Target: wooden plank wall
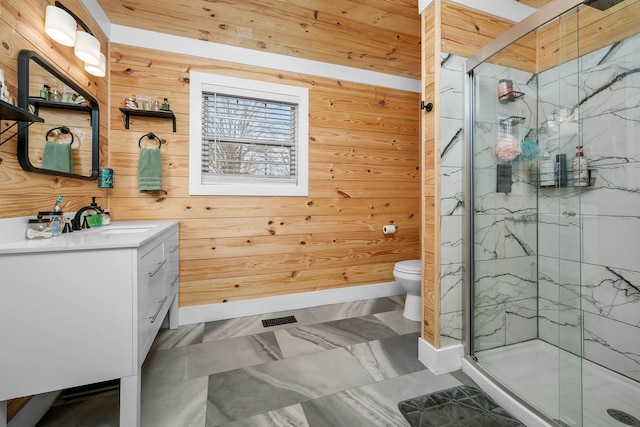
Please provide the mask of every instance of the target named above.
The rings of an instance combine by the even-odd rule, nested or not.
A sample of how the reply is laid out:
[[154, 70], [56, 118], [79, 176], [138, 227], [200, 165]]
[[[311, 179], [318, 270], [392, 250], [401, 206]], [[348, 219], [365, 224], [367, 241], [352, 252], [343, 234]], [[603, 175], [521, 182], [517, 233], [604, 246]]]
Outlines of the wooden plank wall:
[[[17, 60], [19, 52], [24, 49], [35, 51], [83, 87], [98, 100], [101, 112], [100, 127], [101, 165], [106, 165], [108, 122], [107, 93], [108, 87], [107, 78], [97, 78], [86, 73], [82, 62], [75, 57], [71, 48], [60, 45], [48, 38], [44, 32], [44, 19], [46, 6], [54, 1], [40, 0], [1, 0], [0, 5], [0, 68], [4, 69], [7, 86], [14, 99], [17, 99]], [[13, 138], [6, 143], [0, 146], [0, 218], [36, 215], [38, 211], [51, 209], [57, 195], [63, 195], [70, 201], [65, 210], [72, 211], [89, 204], [92, 196], [97, 196], [102, 206], [107, 206], [108, 192], [98, 189], [96, 181], [80, 180], [26, 172], [19, 165], [17, 159], [17, 138]], [[67, 0], [63, 3], [73, 11], [90, 27], [101, 43], [103, 53], [107, 54], [108, 48], [107, 39], [85, 9], [81, 0]], [[1, 121], [3, 131], [14, 122]], [[13, 129], [6, 134], [13, 134]]]
[[[392, 269], [395, 262], [419, 257], [420, 202], [419, 117], [419, 94], [355, 83], [235, 64], [114, 44], [111, 48], [111, 80], [110, 165], [115, 171], [115, 187], [110, 194], [113, 220], [160, 219], [180, 219], [180, 303], [182, 307], [333, 288], [393, 281]], [[205, 72], [308, 87], [310, 100], [309, 157], [309, 197], [264, 197], [188, 196], [189, 69]], [[163, 192], [140, 194], [137, 188], [138, 139], [150, 131], [162, 138]], [[177, 132], [172, 134], [170, 121], [132, 117], [130, 130], [125, 130], [118, 109], [131, 94], [144, 94], [161, 99], [166, 96], [177, 117]], [[381, 233], [384, 224], [395, 224], [399, 229], [395, 235], [386, 236]]]
[[421, 247], [423, 266], [423, 314], [422, 337], [435, 347], [439, 348], [440, 296], [440, 222], [439, 159], [440, 148], [439, 144], [440, 78], [440, 44], [436, 42], [441, 38], [440, 11], [440, 1], [436, 0], [422, 13], [423, 29], [423, 98], [426, 103], [433, 103], [434, 109], [429, 113], [423, 112], [421, 118], [422, 136], [423, 140], [421, 157], [423, 164], [423, 172], [422, 195], [421, 199], [423, 215], [421, 238]]

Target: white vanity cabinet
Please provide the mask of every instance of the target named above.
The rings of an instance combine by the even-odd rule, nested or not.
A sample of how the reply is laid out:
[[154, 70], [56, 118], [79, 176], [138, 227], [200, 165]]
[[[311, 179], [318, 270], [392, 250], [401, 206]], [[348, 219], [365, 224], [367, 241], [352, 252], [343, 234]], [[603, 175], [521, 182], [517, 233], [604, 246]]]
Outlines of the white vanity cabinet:
[[172, 313], [169, 317], [170, 327], [173, 329], [177, 327], [177, 294], [179, 281], [178, 262], [178, 232], [157, 239], [141, 248], [138, 252], [137, 286], [138, 290], [138, 359], [141, 366], [155, 338], [165, 316], [170, 308]]
[[[140, 417], [140, 368], [167, 313], [170, 327], [178, 327], [178, 222], [146, 222], [141, 223], [115, 223], [111, 226], [77, 232], [40, 241], [26, 241], [0, 245], [0, 401], [113, 379], [121, 378], [120, 426], [138, 426]], [[128, 224], [126, 229], [117, 224]], [[0, 427], [6, 422], [0, 419]]]

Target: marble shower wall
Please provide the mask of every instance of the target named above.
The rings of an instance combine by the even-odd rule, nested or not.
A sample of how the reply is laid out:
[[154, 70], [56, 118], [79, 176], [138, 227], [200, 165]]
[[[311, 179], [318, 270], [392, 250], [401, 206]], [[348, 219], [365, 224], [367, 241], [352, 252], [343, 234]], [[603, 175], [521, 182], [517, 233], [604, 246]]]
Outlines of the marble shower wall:
[[442, 53], [441, 66], [441, 156], [441, 307], [440, 343], [442, 347], [458, 344], [462, 342], [463, 303], [462, 299], [463, 285], [463, 232], [464, 210], [464, 158], [463, 154], [464, 144], [464, 64], [466, 58]]
[[[475, 349], [487, 349], [538, 337], [636, 380], [640, 380], [640, 266], [636, 261], [640, 246], [640, 93], [640, 39], [632, 38], [535, 76], [489, 64], [481, 65], [478, 94], [480, 101], [475, 123], [475, 180], [476, 326], [479, 332]], [[462, 300], [464, 197], [464, 58], [444, 54], [442, 60], [441, 227], [441, 343], [442, 347], [462, 342]], [[504, 132], [498, 121], [512, 115], [525, 117], [525, 124], [512, 130], [519, 140], [534, 128], [533, 138], [553, 156], [564, 153], [570, 163], [580, 137], [595, 178], [594, 187], [536, 188], [534, 162], [513, 161], [513, 189], [510, 194], [497, 193], [495, 144]], [[513, 79], [515, 89], [525, 93], [524, 98], [509, 104], [499, 104], [496, 98], [497, 84], [500, 78]]]
[[574, 187], [539, 189], [539, 337], [640, 382], [640, 265], [637, 260], [640, 246], [640, 37], [636, 36], [583, 56], [539, 75], [540, 145], [553, 154], [565, 153], [569, 162], [575, 154], [575, 147], [580, 140], [595, 180], [593, 187], [581, 188]]
[[[532, 181], [535, 161], [516, 160], [507, 162], [498, 159], [494, 149], [500, 139], [511, 134], [520, 141], [528, 136], [535, 141], [537, 126], [537, 78], [534, 74], [485, 63], [476, 69], [474, 133], [474, 149], [473, 153], [474, 169], [474, 259], [475, 350], [483, 350], [537, 338], [537, 196], [536, 185]], [[524, 93], [523, 97], [504, 104], [498, 101], [498, 84], [500, 79], [513, 80], [513, 90]], [[510, 191], [498, 192], [497, 183], [498, 164], [512, 167], [512, 183]]]
[[[482, 72], [484, 76], [480, 92], [482, 116], [476, 120], [476, 130], [481, 132], [475, 155], [476, 187], [475, 211], [476, 227], [476, 302], [476, 323], [481, 335], [476, 341], [476, 349], [483, 349], [528, 340], [537, 336], [536, 304], [536, 192], [530, 181], [531, 162], [513, 162], [514, 179], [513, 190], [509, 195], [496, 193], [496, 158], [493, 148], [506, 129], [500, 127], [499, 120], [515, 115], [524, 116], [526, 120], [522, 126], [511, 130], [514, 135], [521, 139], [531, 130], [528, 124], [536, 122], [535, 78], [530, 74], [511, 71], [502, 67], [491, 66]], [[441, 64], [442, 87], [441, 92], [441, 313], [440, 340], [443, 347], [460, 343], [462, 338], [463, 308], [462, 304], [463, 280], [464, 178], [464, 87], [465, 83], [464, 66], [466, 58], [443, 53]], [[514, 89], [528, 92], [526, 97], [507, 105], [498, 104], [497, 85], [500, 78], [514, 79]]]

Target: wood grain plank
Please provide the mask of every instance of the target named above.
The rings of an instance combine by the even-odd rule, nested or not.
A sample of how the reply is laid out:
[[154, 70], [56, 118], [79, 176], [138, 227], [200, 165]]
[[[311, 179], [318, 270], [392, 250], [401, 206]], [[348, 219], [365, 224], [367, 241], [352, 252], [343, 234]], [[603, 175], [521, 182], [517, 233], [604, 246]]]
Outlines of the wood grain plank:
[[[419, 257], [419, 251], [416, 247], [412, 250], [400, 247], [390, 247], [382, 249], [354, 249], [344, 252], [332, 250], [316, 250], [311, 253], [274, 253], [262, 255], [230, 257], [221, 259], [216, 257], [180, 262], [180, 281], [208, 280], [240, 277], [244, 278], [255, 275], [261, 275], [266, 271], [273, 273], [305, 270], [335, 268], [344, 268], [358, 266], [376, 265], [381, 262], [396, 262]], [[243, 274], [238, 274], [239, 270]]]
[[[252, 49], [400, 75], [419, 78], [420, 60], [419, 15], [414, 1], [375, 3], [357, 1], [331, 2], [298, 0], [287, 2], [276, 0], [251, 1], [227, 3], [219, 2], [214, 3], [199, 1], [189, 2], [176, 9], [171, 0], [160, 0], [153, 3], [101, 1], [102, 7], [114, 23], [155, 31], [159, 28], [170, 34]], [[414, 13], [407, 13], [413, 7]]]
[[181, 246], [180, 261], [190, 261], [215, 257], [219, 259], [242, 256], [249, 257], [276, 253], [289, 254], [313, 254], [316, 250], [323, 251], [339, 251], [360, 250], [364, 248], [381, 249], [399, 247], [417, 248], [418, 238], [414, 233], [397, 233], [393, 235], [384, 235], [378, 231], [367, 232], [331, 233], [298, 234], [286, 235], [239, 237], [228, 237], [185, 240]]
[[384, 263], [372, 265], [356, 266], [340, 268], [294, 270], [286, 272], [270, 273], [246, 277], [241, 280], [231, 278], [196, 281], [181, 281], [180, 295], [181, 305], [186, 306], [226, 302], [246, 299], [258, 295], [264, 297], [282, 294], [291, 294], [316, 290], [338, 288], [362, 285], [378, 282], [390, 282], [394, 280], [392, 274], [394, 263]]
[[419, 199], [408, 197], [382, 198], [342, 198], [335, 194], [333, 198], [303, 197], [299, 198], [283, 197], [265, 197], [243, 198], [232, 196], [202, 196], [157, 198], [149, 199], [142, 197], [131, 197], [119, 199], [119, 209], [111, 214], [119, 220], [132, 220], [137, 217], [147, 216], [159, 220], [212, 218], [235, 218], [265, 216], [263, 215], [282, 217], [293, 213], [308, 215], [332, 216], [361, 214], [367, 212], [372, 215], [418, 214], [420, 208]]

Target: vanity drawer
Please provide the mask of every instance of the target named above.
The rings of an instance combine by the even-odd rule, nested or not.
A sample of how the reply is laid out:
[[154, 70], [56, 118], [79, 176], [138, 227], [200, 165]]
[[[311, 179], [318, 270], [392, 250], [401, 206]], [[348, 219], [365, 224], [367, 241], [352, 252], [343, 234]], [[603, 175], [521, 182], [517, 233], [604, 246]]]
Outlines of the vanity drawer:
[[165, 291], [165, 295], [169, 295], [169, 301], [176, 294], [179, 286], [179, 269], [178, 244], [179, 246], [178, 238], [178, 234], [174, 233], [165, 240], [164, 245], [164, 255], [167, 260], [166, 266]]
[[142, 363], [162, 322], [166, 309], [168, 297], [164, 292], [164, 286], [166, 271], [167, 260], [164, 255], [164, 247], [162, 242], [158, 242], [152, 249], [145, 251], [139, 260], [138, 277], [138, 324], [139, 334], [138, 339], [139, 361]]

